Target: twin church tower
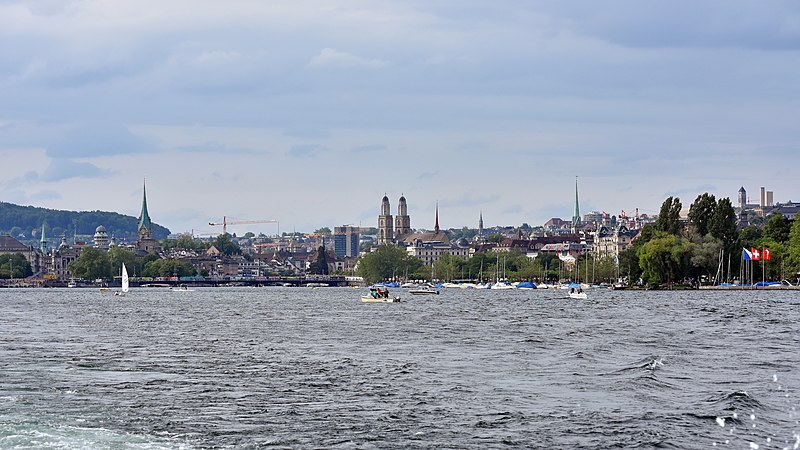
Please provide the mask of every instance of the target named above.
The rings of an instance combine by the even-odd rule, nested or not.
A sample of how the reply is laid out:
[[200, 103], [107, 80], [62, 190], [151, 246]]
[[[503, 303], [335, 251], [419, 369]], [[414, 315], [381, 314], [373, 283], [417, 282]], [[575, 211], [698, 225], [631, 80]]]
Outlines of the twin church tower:
[[410, 216], [408, 215], [406, 199], [403, 195], [399, 198], [397, 216], [393, 220], [390, 209], [389, 198], [385, 195], [382, 200], [381, 208], [381, 212], [378, 218], [378, 244], [381, 245], [393, 243], [401, 240], [412, 232], [410, 222]]

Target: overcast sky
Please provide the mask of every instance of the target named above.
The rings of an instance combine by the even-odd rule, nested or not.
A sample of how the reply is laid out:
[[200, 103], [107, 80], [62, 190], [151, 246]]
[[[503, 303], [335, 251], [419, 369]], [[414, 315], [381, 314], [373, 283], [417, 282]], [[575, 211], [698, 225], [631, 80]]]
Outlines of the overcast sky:
[[175, 231], [212, 231], [208, 221], [277, 219], [281, 225], [233, 227], [228, 231], [304, 231], [347, 224], [376, 226], [381, 197], [388, 193], [394, 215], [399, 196], [406, 194], [413, 228], [433, 228], [435, 202], [439, 202], [441, 227], [476, 227], [480, 211], [487, 226], [541, 224], [552, 217], [571, 218], [578, 175], [582, 211], [656, 213], [666, 196], [679, 196], [686, 207], [703, 191], [735, 200], [740, 185], [755, 199], [760, 185], [775, 192], [775, 201], [800, 201], [800, 2], [795, 0], [621, 1], [382, 1], [150, 0], [122, 1], [0, 0], [0, 201], [65, 210], [105, 210], [138, 216], [145, 178], [151, 219]]

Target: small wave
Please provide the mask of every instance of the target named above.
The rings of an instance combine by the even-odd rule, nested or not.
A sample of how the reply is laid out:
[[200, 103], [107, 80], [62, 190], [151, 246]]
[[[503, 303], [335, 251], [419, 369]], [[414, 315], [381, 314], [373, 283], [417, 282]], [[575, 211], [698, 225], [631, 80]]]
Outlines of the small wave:
[[657, 356], [649, 356], [638, 361], [632, 364], [612, 372], [618, 374], [620, 373], [637, 372], [644, 370], [652, 372], [664, 366], [664, 358]]
[[722, 405], [726, 410], [739, 409], [750, 409], [761, 408], [762, 404], [758, 400], [753, 397], [746, 391], [737, 391], [727, 394], [720, 394], [709, 399], [708, 402], [713, 404]]

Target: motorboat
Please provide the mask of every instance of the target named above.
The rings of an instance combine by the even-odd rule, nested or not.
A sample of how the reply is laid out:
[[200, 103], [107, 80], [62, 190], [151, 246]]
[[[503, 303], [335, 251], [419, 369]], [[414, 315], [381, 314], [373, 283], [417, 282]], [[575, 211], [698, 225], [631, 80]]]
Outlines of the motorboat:
[[374, 287], [370, 289], [370, 294], [361, 296], [361, 301], [368, 303], [377, 303], [396, 302], [400, 302], [400, 297], [394, 296], [390, 296], [388, 289], [383, 289]]
[[437, 289], [430, 287], [419, 287], [410, 290], [409, 293], [413, 295], [437, 295], [440, 293]]
[[575, 299], [587, 299], [587, 295], [586, 293], [581, 291], [582, 292], [571, 292], [569, 293], [569, 297]]
[[367, 303], [389, 303], [400, 302], [400, 297], [383, 297], [375, 298], [371, 296], [367, 295], [365, 296], [361, 296], [361, 301]]

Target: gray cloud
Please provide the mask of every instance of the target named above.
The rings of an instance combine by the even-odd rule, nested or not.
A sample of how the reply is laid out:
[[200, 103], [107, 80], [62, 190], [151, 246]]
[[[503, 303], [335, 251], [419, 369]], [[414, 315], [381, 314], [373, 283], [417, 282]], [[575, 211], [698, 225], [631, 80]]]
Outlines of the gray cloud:
[[46, 143], [48, 156], [55, 158], [77, 158], [127, 154], [150, 153], [156, 152], [153, 143], [144, 138], [131, 133], [126, 127], [117, 123], [93, 122], [68, 127], [45, 139], [50, 141]]
[[96, 165], [85, 162], [78, 162], [67, 159], [53, 159], [39, 179], [46, 182], [53, 182], [65, 180], [73, 178], [101, 178], [111, 175], [110, 171], [98, 168]]
[[[29, 150], [46, 149], [49, 157], [78, 164], [26, 173], [30, 165], [11, 175], [29, 192], [46, 192], [57, 179], [109, 176], [103, 168], [125, 164], [125, 170], [144, 173], [155, 167], [180, 167], [190, 156], [272, 154], [286, 170], [271, 171], [269, 183], [288, 183], [296, 173], [315, 173], [329, 167], [310, 163], [312, 157], [326, 157], [338, 149], [365, 165], [387, 154], [401, 168], [377, 195], [364, 179], [336, 187], [308, 184], [298, 195], [326, 190], [326, 195], [351, 199], [345, 208], [324, 205], [312, 218], [294, 218], [297, 223], [331, 217], [347, 222], [375, 203], [386, 188], [414, 196], [416, 204], [432, 203], [434, 197], [461, 200], [477, 175], [486, 180], [478, 198], [489, 202], [451, 206], [447, 222], [474, 224], [478, 207], [495, 223], [546, 220], [551, 213], [571, 215], [574, 174], [594, 174], [581, 189], [585, 204], [608, 210], [657, 209], [666, 194], [687, 186], [716, 187], [715, 195], [734, 195], [741, 184], [750, 189], [770, 182], [777, 198], [798, 197], [789, 159], [800, 143], [797, 74], [798, 3], [780, 0], [765, 5], [748, 1], [668, 2], [623, 0], [601, 5], [586, 1], [499, 2], [476, 1], [331, 3], [324, 11], [304, 1], [281, 4], [245, 1], [141, 2], [134, 4], [60, 1], [0, 2], [0, 95], [4, 107], [0, 119], [0, 148], [11, 160]], [[202, 211], [216, 206], [195, 193], [211, 196], [234, 183], [242, 188], [240, 197], [226, 199], [233, 210], [245, 210], [265, 180], [233, 157], [205, 170], [196, 166], [195, 184], [173, 182], [174, 194], [188, 198], [182, 207]], [[293, 218], [296, 204], [276, 202], [269, 215]], [[87, 187], [84, 181], [63, 186], [65, 199]], [[773, 167], [769, 180], [765, 175], [741, 167]], [[170, 220], [189, 221], [176, 213]]]

